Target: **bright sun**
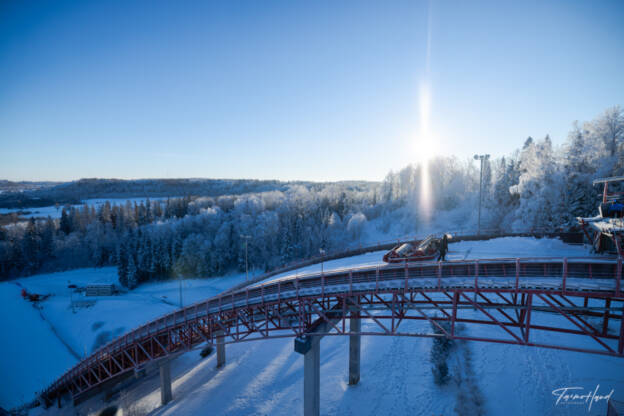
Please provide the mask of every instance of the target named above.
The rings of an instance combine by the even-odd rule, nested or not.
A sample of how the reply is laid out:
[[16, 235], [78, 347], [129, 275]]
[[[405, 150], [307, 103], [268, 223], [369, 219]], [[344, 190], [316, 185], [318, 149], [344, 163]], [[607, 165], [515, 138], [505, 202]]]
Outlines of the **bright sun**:
[[437, 151], [436, 144], [434, 139], [430, 136], [419, 136], [413, 141], [415, 149], [414, 148], [415, 162], [418, 163], [422, 163], [427, 162], [437, 155]]

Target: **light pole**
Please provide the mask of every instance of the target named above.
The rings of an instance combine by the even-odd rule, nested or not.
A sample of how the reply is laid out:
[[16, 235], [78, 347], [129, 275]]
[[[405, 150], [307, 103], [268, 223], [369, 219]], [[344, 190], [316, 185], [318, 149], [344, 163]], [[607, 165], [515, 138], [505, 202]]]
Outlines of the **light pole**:
[[68, 288], [70, 291], [70, 302], [71, 308], [73, 313], [75, 313], [75, 309], [73, 301], [73, 294], [74, 288], [75, 290], [77, 286], [75, 284], [71, 284], [71, 283], [68, 279]]
[[252, 237], [248, 235], [240, 235], [241, 238], [245, 239], [245, 252], [246, 270], [246, 281], [248, 281], [248, 240]]
[[326, 253], [324, 249], [320, 248], [319, 251], [319, 252], [321, 256], [321, 275], [323, 275], [323, 267], [324, 257], [325, 253]]
[[488, 160], [490, 158], [490, 154], [480, 155], [475, 154], [474, 157], [475, 160], [480, 160], [480, 177], [479, 196], [478, 219], [478, 230], [477, 234], [480, 235], [480, 230], [481, 212], [482, 190], [483, 169], [484, 161]]
[[183, 307], [182, 287], [182, 279], [181, 275], [178, 275], [179, 285], [179, 297], [180, 309], [184, 308]]

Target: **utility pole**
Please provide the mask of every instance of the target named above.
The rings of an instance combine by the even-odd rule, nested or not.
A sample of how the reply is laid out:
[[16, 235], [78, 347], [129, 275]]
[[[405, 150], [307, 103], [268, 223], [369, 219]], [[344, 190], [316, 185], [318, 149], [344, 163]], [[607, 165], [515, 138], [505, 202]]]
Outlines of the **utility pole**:
[[74, 313], [76, 312], [75, 309], [73, 299], [73, 292], [76, 287], [76, 285], [71, 284], [71, 283], [68, 279], [68, 288], [70, 291], [70, 303], [73, 314]]
[[246, 271], [246, 281], [248, 281], [248, 240], [252, 237], [248, 235], [240, 235], [241, 238], [245, 239], [245, 251]]
[[490, 158], [490, 154], [480, 155], [475, 154], [474, 157], [475, 160], [480, 160], [480, 178], [479, 193], [478, 216], [478, 228], [477, 235], [480, 235], [481, 213], [482, 190], [483, 169], [484, 161], [488, 160]]
[[183, 306], [182, 289], [182, 279], [181, 275], [178, 275], [179, 285], [179, 299], [180, 307], [182, 310]]

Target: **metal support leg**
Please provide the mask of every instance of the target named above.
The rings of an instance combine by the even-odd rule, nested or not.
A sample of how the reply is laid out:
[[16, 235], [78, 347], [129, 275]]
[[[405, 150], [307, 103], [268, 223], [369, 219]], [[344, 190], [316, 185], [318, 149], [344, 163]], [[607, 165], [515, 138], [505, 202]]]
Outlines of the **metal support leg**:
[[217, 339], [216, 343], [217, 355], [217, 368], [220, 368], [224, 366], [226, 361], [225, 350], [224, 336], [221, 332], [216, 338]]
[[308, 352], [304, 354], [304, 416], [318, 416], [320, 413], [320, 339], [312, 340], [311, 347]]
[[[355, 385], [359, 382], [360, 376], [360, 355], [361, 335], [349, 335], [349, 385]], [[361, 333], [361, 319], [352, 317], [350, 319], [350, 331], [352, 332]]]
[[171, 374], [170, 376], [170, 361], [166, 359], [160, 364], [160, 370], [161, 392], [161, 404], [165, 405], [171, 401], [172, 399]]

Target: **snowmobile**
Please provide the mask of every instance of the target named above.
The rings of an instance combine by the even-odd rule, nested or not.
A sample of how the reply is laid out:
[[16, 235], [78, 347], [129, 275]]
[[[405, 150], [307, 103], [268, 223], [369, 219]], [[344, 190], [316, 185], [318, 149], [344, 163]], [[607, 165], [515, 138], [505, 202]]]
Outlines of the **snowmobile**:
[[22, 288], [21, 293], [22, 298], [31, 302], [37, 302], [45, 300], [50, 296], [49, 294], [43, 295], [35, 293], [29, 293], [26, 289]]
[[435, 259], [439, 255], [440, 249], [442, 243], [441, 238], [435, 237], [434, 235], [430, 235], [423, 240], [412, 243], [403, 243], [398, 245], [393, 248], [383, 256], [383, 261], [387, 263], [396, 263], [416, 261], [423, 261]]

